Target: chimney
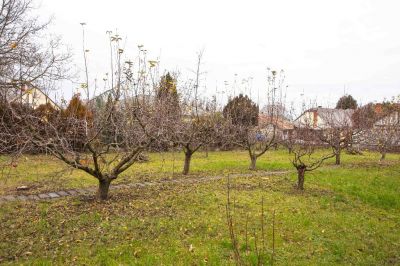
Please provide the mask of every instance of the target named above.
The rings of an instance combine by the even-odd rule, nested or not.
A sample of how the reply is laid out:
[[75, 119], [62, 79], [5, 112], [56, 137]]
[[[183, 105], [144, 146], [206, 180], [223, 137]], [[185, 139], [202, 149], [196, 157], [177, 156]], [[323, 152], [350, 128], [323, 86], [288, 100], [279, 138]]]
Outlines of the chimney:
[[318, 119], [318, 113], [317, 109], [314, 109], [313, 112], [313, 128], [316, 128], [317, 127]]
[[374, 109], [375, 113], [380, 114], [382, 114], [383, 111], [382, 104], [378, 103], [379, 104], [376, 104]]

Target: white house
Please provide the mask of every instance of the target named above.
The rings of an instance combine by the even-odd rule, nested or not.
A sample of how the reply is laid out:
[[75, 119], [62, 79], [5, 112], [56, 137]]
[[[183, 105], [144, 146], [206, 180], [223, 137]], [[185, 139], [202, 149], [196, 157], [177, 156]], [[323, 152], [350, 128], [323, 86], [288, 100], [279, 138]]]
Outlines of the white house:
[[391, 126], [400, 127], [400, 116], [399, 111], [394, 111], [378, 120], [374, 123], [373, 127], [376, 128], [386, 127]]
[[49, 103], [51, 106], [57, 110], [60, 110], [60, 107], [45, 93], [41, 90], [35, 87], [30, 88], [26, 86], [25, 86], [20, 90], [22, 91], [15, 93], [18, 95], [11, 101], [16, 102], [21, 102], [22, 104], [26, 104], [33, 108], [34, 109], [38, 108], [40, 105], [44, 105]]
[[295, 127], [302, 128], [306, 128], [318, 130], [323, 130], [327, 129], [336, 128], [352, 127], [353, 125], [352, 116], [355, 110], [349, 109], [344, 110], [342, 109], [336, 109], [317, 107], [319, 108], [313, 108], [306, 111], [296, 119], [294, 123]]

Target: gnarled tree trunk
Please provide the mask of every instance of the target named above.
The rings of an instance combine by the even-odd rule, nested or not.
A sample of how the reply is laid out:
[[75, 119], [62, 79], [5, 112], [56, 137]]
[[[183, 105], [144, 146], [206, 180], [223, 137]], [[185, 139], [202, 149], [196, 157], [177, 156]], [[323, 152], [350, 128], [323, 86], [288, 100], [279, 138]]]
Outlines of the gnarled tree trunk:
[[187, 175], [189, 173], [190, 165], [192, 154], [193, 153], [189, 151], [185, 151], [185, 158], [183, 171], [182, 173], [183, 175]]
[[107, 178], [103, 178], [105, 179], [99, 179], [98, 196], [100, 200], [106, 200], [108, 199], [108, 195], [109, 189], [111, 183], [111, 179]]
[[297, 170], [298, 176], [298, 180], [297, 189], [300, 190], [304, 190], [304, 184], [305, 172], [306, 168], [304, 167], [298, 167]]
[[336, 165], [340, 165], [341, 163], [341, 149], [339, 148], [335, 150], [335, 163]]
[[253, 155], [250, 156], [251, 162], [249, 166], [249, 170], [256, 170], [256, 168], [257, 156]]
[[381, 161], [385, 160], [386, 156], [386, 151], [382, 150], [384, 151], [379, 152], [381, 153], [381, 156], [380, 161]]

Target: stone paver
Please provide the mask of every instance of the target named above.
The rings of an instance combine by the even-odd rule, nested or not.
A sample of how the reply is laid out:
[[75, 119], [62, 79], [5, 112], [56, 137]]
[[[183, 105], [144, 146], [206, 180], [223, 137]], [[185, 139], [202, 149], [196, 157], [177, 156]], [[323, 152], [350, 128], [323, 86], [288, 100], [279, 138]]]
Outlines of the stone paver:
[[21, 195], [17, 196], [17, 199], [25, 201], [26, 200], [28, 200], [28, 197], [24, 195]]
[[4, 196], [4, 199], [8, 201], [13, 201], [17, 199], [12, 195], [6, 195], [8, 196]]
[[51, 197], [49, 198], [58, 198], [61, 196], [57, 194], [58, 193], [52, 192], [47, 194]]
[[[0, 198], [0, 203], [7, 201], [26, 200], [34, 200], [51, 199], [55, 199], [68, 196], [87, 195], [95, 193], [97, 191], [97, 187], [89, 187], [91, 188], [79, 189], [72, 189], [46, 193], [42, 193], [34, 195], [7, 195]], [[210, 181], [226, 179], [226, 176], [207, 176], [203, 177], [196, 178], [178, 179], [169, 179], [157, 181], [149, 182], [144, 182], [125, 184], [111, 185], [111, 189], [125, 189], [137, 187], [142, 187], [159, 185], [174, 184], [189, 184], [206, 182]], [[233, 174], [229, 175], [230, 178], [247, 177], [256, 177], [266, 175], [277, 175], [289, 173], [291, 171], [260, 172], [246, 174]]]
[[51, 197], [47, 194], [45, 193], [44, 193], [40, 194], [37, 196], [41, 199], [47, 199]]
[[39, 200], [40, 198], [39, 199], [38, 195], [28, 195], [27, 198], [31, 200]]
[[84, 189], [77, 189], [75, 190], [79, 193], [78, 194], [82, 195], [86, 195], [89, 194], [89, 191], [88, 191]]
[[78, 195], [78, 192], [74, 190], [67, 190], [66, 192], [69, 194], [75, 196], [73, 195]]
[[57, 194], [63, 197], [65, 196], [69, 196], [69, 194], [67, 192], [63, 191], [58, 191]]

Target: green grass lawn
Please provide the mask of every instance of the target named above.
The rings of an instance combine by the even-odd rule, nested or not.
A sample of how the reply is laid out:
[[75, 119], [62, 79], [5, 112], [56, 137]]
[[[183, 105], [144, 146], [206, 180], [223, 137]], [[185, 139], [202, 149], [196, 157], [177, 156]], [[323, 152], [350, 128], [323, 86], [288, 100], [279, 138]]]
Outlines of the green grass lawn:
[[[99, 202], [88, 197], [72, 198], [38, 202], [12, 202], [0, 204], [0, 263], [11, 264], [46, 265], [54, 264], [63, 265], [83, 264], [92, 265], [235, 265], [226, 219], [226, 179], [207, 183], [163, 185], [126, 190], [111, 191], [112, 197], [108, 202]], [[272, 245], [272, 211], [276, 210], [275, 223], [275, 265], [400, 265], [400, 166], [399, 155], [389, 155], [385, 163], [378, 162], [379, 154], [367, 153], [361, 156], [343, 155], [341, 166], [333, 166], [334, 160], [327, 161], [324, 166], [306, 175], [304, 192], [297, 192], [293, 187], [296, 181], [296, 174], [231, 179], [231, 196], [235, 206], [233, 214], [235, 229], [244, 264], [255, 264], [255, 234], [259, 251], [262, 247], [261, 226], [261, 200], [264, 199], [265, 218], [264, 261], [269, 264]], [[66, 187], [95, 186], [97, 181], [76, 171], [65, 170], [62, 164], [43, 156], [30, 156], [15, 167], [10, 167], [8, 175], [1, 178], [0, 188], [8, 193], [18, 184], [36, 185], [35, 191]], [[247, 173], [248, 159], [246, 151], [231, 152], [212, 152], [207, 159], [202, 152], [193, 157], [191, 177], [233, 173]], [[174, 154], [150, 154], [150, 162], [137, 165], [121, 177], [120, 182], [169, 178], [185, 178], [178, 174], [182, 167], [183, 155]], [[259, 170], [275, 170], [292, 169], [286, 151], [272, 151], [258, 161]], [[249, 252], [245, 252], [245, 232], [247, 215]]]

